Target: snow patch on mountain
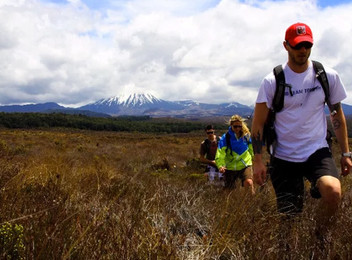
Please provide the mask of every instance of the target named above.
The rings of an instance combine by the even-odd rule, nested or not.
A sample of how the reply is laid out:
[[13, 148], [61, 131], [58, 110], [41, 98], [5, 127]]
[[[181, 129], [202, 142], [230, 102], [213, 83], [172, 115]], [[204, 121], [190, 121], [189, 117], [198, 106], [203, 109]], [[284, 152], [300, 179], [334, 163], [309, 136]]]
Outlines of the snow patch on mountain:
[[104, 104], [110, 106], [117, 105], [121, 105], [127, 107], [132, 107], [143, 106], [143, 105], [159, 103], [161, 102], [161, 100], [150, 94], [136, 93], [135, 93], [127, 95], [125, 94], [108, 98], [106, 99], [99, 100], [96, 104]]
[[231, 103], [225, 107], [228, 107], [226, 108], [233, 107], [237, 107], [239, 106], [235, 103]]
[[201, 103], [190, 100], [185, 100], [181, 101], [175, 101], [175, 103], [182, 105], [186, 107], [188, 106], [188, 107], [196, 105], [197, 106], [201, 105], [199, 104]]

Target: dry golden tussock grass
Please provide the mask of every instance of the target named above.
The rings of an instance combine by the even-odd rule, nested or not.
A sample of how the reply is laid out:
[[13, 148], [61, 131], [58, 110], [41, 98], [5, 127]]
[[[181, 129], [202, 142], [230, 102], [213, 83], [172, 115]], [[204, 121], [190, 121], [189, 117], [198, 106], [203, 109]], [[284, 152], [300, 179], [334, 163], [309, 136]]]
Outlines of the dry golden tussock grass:
[[270, 182], [263, 188], [256, 187], [256, 196], [250, 196], [239, 184], [234, 191], [224, 191], [221, 186], [208, 185], [197, 160], [199, 145], [204, 138], [202, 133], [167, 135], [60, 130], [3, 130], [0, 133], [0, 227], [1, 258], [8, 259], [352, 259], [352, 238], [351, 177], [342, 179], [344, 194], [343, 202], [335, 222], [323, 240], [315, 235], [318, 201], [307, 196], [305, 209], [301, 216], [291, 219], [285, 219], [276, 213], [275, 198]]

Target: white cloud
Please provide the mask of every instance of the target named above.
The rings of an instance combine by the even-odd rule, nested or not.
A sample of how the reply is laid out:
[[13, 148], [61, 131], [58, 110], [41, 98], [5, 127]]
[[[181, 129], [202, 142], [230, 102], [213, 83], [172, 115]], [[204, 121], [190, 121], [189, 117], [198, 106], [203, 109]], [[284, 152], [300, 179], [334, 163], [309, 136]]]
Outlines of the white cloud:
[[[327, 66], [336, 68], [349, 91], [352, 83], [350, 72], [352, 67], [351, 50], [352, 4], [323, 9], [317, 6], [315, 1], [253, 1], [242, 3], [236, 0], [208, 1], [199, 0], [195, 1], [155, 1], [149, 0], [111, 1], [109, 9], [89, 9], [82, 1], [72, 0], [64, 4], [43, 3], [38, 0], [1, 0], [0, 7], [0, 104], [54, 101], [63, 104], [83, 104], [127, 92], [147, 92], [167, 100], [192, 99], [196, 101], [212, 103], [235, 101], [250, 105], [254, 103], [257, 91], [262, 79], [275, 65], [286, 61], [287, 55], [282, 46], [285, 30], [290, 24], [300, 21], [308, 23], [312, 28], [315, 38], [315, 45], [312, 51], [312, 58], [321, 61]], [[345, 102], [352, 104], [350, 96]]]

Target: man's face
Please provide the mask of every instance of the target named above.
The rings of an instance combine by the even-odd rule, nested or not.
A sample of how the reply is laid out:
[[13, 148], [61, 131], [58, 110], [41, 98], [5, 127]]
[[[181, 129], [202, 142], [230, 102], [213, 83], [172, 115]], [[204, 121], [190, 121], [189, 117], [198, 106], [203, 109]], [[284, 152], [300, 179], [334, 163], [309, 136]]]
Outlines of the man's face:
[[295, 46], [290, 46], [290, 45], [287, 41], [286, 43], [286, 50], [288, 51], [289, 57], [290, 62], [291, 62], [297, 65], [302, 65], [306, 64], [309, 57], [311, 53], [311, 50], [312, 44], [308, 42], [302, 42], [298, 44]]
[[214, 129], [208, 129], [210, 130], [206, 130], [206, 133], [208, 137], [212, 137], [213, 136], [215, 132]]

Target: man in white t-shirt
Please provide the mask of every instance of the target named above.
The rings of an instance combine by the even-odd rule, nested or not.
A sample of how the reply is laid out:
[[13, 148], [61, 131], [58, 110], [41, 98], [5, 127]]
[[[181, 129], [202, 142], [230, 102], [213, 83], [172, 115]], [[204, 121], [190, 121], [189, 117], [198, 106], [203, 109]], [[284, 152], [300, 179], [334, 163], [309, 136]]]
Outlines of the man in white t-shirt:
[[[317, 190], [322, 199], [322, 204], [327, 216], [333, 215], [338, 208], [341, 198], [341, 186], [338, 173], [326, 140], [327, 124], [324, 109], [325, 94], [323, 89], [316, 77], [312, 63], [309, 58], [313, 44], [313, 35], [308, 25], [301, 23], [292, 24], [286, 31], [285, 38], [283, 45], [288, 54], [288, 62], [282, 65], [286, 83], [291, 85], [291, 93], [284, 96], [284, 106], [282, 110], [276, 113], [275, 126], [277, 137], [277, 144], [272, 162], [271, 180], [276, 194], [278, 211], [287, 214], [293, 214], [301, 212], [303, 207], [304, 187], [304, 177], [308, 179]], [[261, 84], [257, 98], [252, 126], [252, 138], [254, 154], [253, 167], [254, 180], [258, 185], [263, 185], [266, 179], [267, 170], [262, 160], [263, 128], [268, 116], [274, 96], [276, 85], [274, 73], [272, 72], [264, 78]], [[346, 98], [346, 92], [337, 72], [329, 68], [325, 68], [330, 88], [330, 102], [336, 112], [331, 114], [331, 119], [335, 134], [342, 152], [341, 163], [341, 175], [346, 176], [352, 167], [351, 154], [349, 150], [347, 130], [345, 117], [340, 102]]]

